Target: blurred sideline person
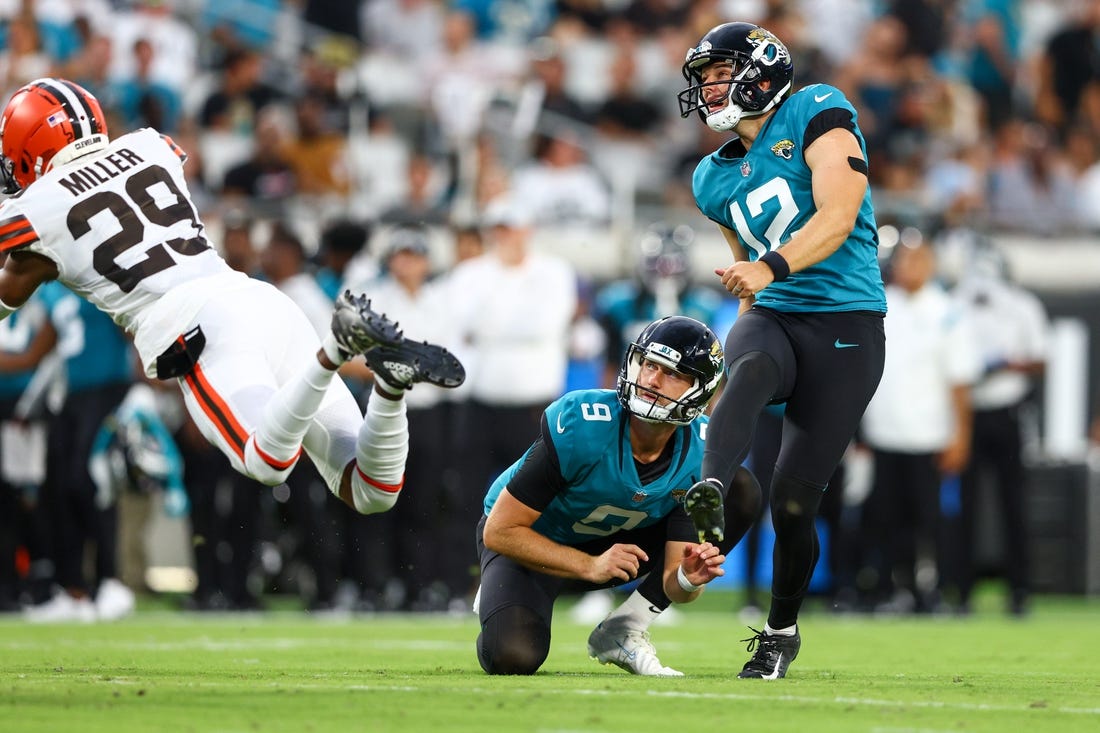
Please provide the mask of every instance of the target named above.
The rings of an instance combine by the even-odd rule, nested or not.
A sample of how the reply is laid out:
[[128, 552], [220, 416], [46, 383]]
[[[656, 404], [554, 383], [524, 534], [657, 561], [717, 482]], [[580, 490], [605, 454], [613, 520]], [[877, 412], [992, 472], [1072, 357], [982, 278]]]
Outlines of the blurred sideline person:
[[966, 315], [935, 278], [937, 257], [930, 242], [922, 241], [914, 245], [898, 243], [890, 256], [887, 295], [888, 311], [883, 324], [892, 347], [887, 351], [881, 383], [867, 408], [861, 426], [862, 439], [874, 454], [872, 488], [861, 509], [861, 535], [865, 541], [862, 577], [876, 579], [868, 600], [881, 612], [930, 612], [939, 609], [942, 575], [951, 561], [942, 557], [944, 524], [941, 520], [941, 484], [960, 475], [969, 461], [972, 419], [970, 392], [980, 370], [974, 335]]
[[[46, 465], [47, 421], [41, 411], [31, 406], [39, 401], [32, 398], [43, 372], [57, 368], [59, 333], [54, 321], [54, 299], [44, 289], [33, 297], [19, 313], [0, 323], [0, 612], [21, 611], [25, 600], [36, 602], [47, 600], [53, 591], [54, 569], [49, 516], [50, 507], [44, 496]], [[29, 561], [28, 576], [22, 579], [16, 568], [19, 547], [26, 549]], [[95, 608], [86, 596], [69, 604], [91, 619]]]
[[[402, 503], [390, 512], [373, 520], [385, 524], [389, 546], [375, 548], [383, 560], [386, 578], [397, 584], [404, 609], [420, 611], [447, 611], [452, 599], [444, 568], [444, 558], [454, 549], [447, 545], [444, 535], [446, 500], [444, 489], [444, 473], [450, 456], [446, 448], [449, 437], [445, 399], [453, 393], [430, 386], [423, 386], [405, 396], [410, 430], [410, 442], [405, 481], [417, 497], [417, 501]], [[448, 337], [447, 316], [451, 307], [442, 288], [433, 280], [428, 231], [423, 225], [402, 224], [390, 228], [385, 239], [383, 276], [363, 288], [370, 292], [373, 304], [401, 325], [406, 335], [443, 342]], [[454, 598], [454, 609], [469, 612], [469, 599]]]
[[690, 252], [694, 232], [689, 226], [658, 223], [651, 226], [639, 237], [635, 278], [612, 281], [596, 292], [594, 315], [607, 334], [605, 386], [614, 386], [624, 353], [640, 332], [654, 319], [670, 315], [685, 315], [712, 327], [723, 300], [717, 291], [692, 283]]
[[761, 492], [754, 484], [731, 485], [749, 451], [758, 415], [768, 402], [786, 402], [780, 450], [769, 496], [775, 537], [771, 603], [766, 624], [749, 642], [750, 657], [738, 677], [781, 679], [800, 650], [798, 615], [820, 552], [815, 523], [824, 492], [881, 377], [885, 346], [882, 317], [887, 307], [877, 260], [877, 234], [868, 182], [867, 154], [854, 109], [835, 86], [811, 85], [791, 94], [794, 67], [789, 50], [773, 33], [752, 24], [736, 22], [715, 26], [688, 52], [682, 71], [690, 86], [678, 94], [683, 118], [695, 113], [712, 129], [737, 135], [699, 163], [693, 177], [693, 193], [699, 210], [718, 225], [736, 261], [716, 270], [725, 289], [742, 300], [739, 315], [726, 338], [727, 383], [713, 410], [702, 467], [703, 481], [689, 489], [685, 502], [712, 503], [723, 498], [737, 508], [738, 522], [729, 532], [736, 543], [754, 520]]
[[482, 220], [487, 242], [485, 253], [457, 264], [446, 279], [450, 310], [448, 321], [454, 325], [454, 345], [470, 368], [469, 384], [462, 390], [469, 396], [459, 415], [456, 470], [462, 485], [449, 519], [448, 575], [454, 597], [473, 595], [477, 557], [462, 550], [469, 547], [469, 530], [478, 520], [485, 491], [516, 455], [522, 454], [539, 432], [539, 420], [546, 407], [565, 392], [570, 327], [577, 309], [577, 281], [573, 267], [563, 258], [532, 249], [533, 222], [528, 204], [507, 194], [489, 201]]
[[96, 486], [96, 506], [105, 507], [117, 503], [119, 518], [119, 579], [125, 587], [137, 591], [147, 588], [145, 578], [148, 562], [144, 535], [152, 516], [155, 496], [160, 496], [165, 515], [172, 518], [184, 517], [189, 511], [189, 501], [184, 487], [182, 458], [175, 442], [161, 415], [153, 385], [141, 380], [132, 386], [116, 410], [109, 415], [95, 435], [88, 463], [88, 471]]
[[[44, 604], [26, 609], [26, 617], [33, 621], [71, 621], [71, 602], [62, 595], [94, 597], [96, 620], [116, 620], [132, 613], [136, 605], [133, 590], [120, 581], [118, 562], [119, 514], [117, 502], [97, 503], [97, 487], [87, 467], [96, 436], [106, 418], [119, 406], [134, 381], [133, 355], [128, 338], [110, 318], [54, 281], [45, 286], [60, 293], [56, 309], [62, 340], [60, 352], [64, 358], [65, 397], [51, 416], [48, 443], [47, 491], [54, 509], [52, 520], [56, 583], [65, 590]], [[86, 573], [85, 556], [91, 549], [91, 574]]]
[[[182, 174], [186, 155], [169, 139], [148, 127], [110, 141], [100, 104], [88, 91], [64, 79], [42, 78], [16, 91], [0, 115], [1, 173], [4, 191], [18, 194], [0, 203], [0, 249], [9, 253], [0, 274], [0, 318], [12, 314], [42, 283], [56, 279], [100, 308], [132, 334], [147, 377], [178, 380], [188, 410], [202, 434], [226, 455], [236, 470], [270, 486], [284, 482], [304, 448], [322, 474], [330, 491], [361, 513], [383, 512], [394, 506], [401, 488], [409, 442], [403, 392], [419, 381], [454, 387], [465, 379], [462, 365], [442, 347], [405, 340], [393, 322], [372, 311], [365, 297], [344, 293], [337, 302], [330, 332], [320, 340], [301, 310], [276, 288], [232, 270], [208, 243]], [[363, 353], [376, 375], [375, 394], [364, 417], [343, 381], [333, 379], [339, 365]]]
[[975, 566], [974, 549], [979, 500], [984, 482], [988, 481], [1003, 522], [1003, 575], [1008, 585], [1007, 611], [1018, 616], [1027, 613], [1030, 593], [1030, 557], [1025, 519], [1025, 498], [1027, 475], [1023, 459], [1023, 433], [1027, 410], [1035, 396], [1037, 383], [1045, 369], [1050, 327], [1043, 303], [1033, 294], [1011, 280], [1004, 257], [989, 245], [979, 248], [953, 294], [963, 302], [974, 327], [975, 340], [983, 370], [972, 391], [973, 429], [971, 459], [960, 482], [960, 523], [959, 552], [956, 565], [959, 610], [970, 612], [971, 593], [979, 569]]
[[477, 531], [482, 578], [476, 605], [481, 627], [476, 646], [479, 663], [488, 674], [534, 674], [549, 655], [553, 603], [568, 581], [577, 581], [585, 588], [616, 586], [645, 575], [637, 589], [593, 630], [588, 640], [588, 653], [598, 661], [646, 676], [682, 676], [681, 672], [662, 664], [650, 639], [648, 627], [673, 602], [693, 602], [708, 582], [724, 573], [720, 535], [703, 542], [716, 520], [709, 515], [689, 517], [681, 503], [685, 490], [697, 480], [708, 419], [703, 412], [722, 378], [722, 345], [710, 329], [691, 318], [673, 316], [650, 323], [630, 347], [622, 363], [617, 390], [577, 390], [553, 402], [542, 415], [540, 434], [531, 447], [490, 487]]

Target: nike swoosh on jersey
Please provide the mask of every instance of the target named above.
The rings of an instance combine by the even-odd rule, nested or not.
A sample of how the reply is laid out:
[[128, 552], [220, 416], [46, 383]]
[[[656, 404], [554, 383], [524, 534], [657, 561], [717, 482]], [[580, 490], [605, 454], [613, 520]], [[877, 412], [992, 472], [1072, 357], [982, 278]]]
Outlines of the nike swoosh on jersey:
[[834, 347], [838, 349], [854, 348], [860, 345], [857, 343], [845, 343], [838, 339], [834, 343]]
[[814, 95], [815, 102], [820, 103], [825, 100], [833, 94], [833, 92], [830, 92], [823, 95]]
[[561, 425], [561, 414], [559, 413], [556, 420], [556, 429], [558, 434], [561, 434], [565, 432], [565, 428]]

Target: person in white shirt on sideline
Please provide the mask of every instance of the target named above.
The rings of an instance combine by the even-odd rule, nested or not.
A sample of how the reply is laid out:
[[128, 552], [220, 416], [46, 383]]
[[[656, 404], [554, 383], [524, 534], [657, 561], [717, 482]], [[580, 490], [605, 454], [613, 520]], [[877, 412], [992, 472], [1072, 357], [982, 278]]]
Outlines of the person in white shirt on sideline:
[[1004, 531], [1003, 573], [1009, 587], [1007, 611], [1015, 615], [1025, 615], [1030, 591], [1028, 545], [1025, 520], [1026, 471], [1023, 459], [1023, 429], [1038, 380], [1045, 368], [1049, 331], [1047, 314], [1039, 298], [1010, 280], [1005, 259], [990, 245], [978, 248], [953, 294], [963, 303], [973, 324], [974, 342], [980, 352], [983, 371], [972, 392], [973, 428], [971, 460], [960, 481], [960, 517], [958, 554], [954, 563], [960, 612], [968, 613], [975, 576], [974, 551], [978, 498], [982, 481], [989, 476], [995, 501], [1000, 505]]
[[469, 556], [456, 549], [469, 546], [469, 529], [481, 515], [481, 501], [492, 479], [528, 447], [538, 434], [542, 411], [565, 391], [570, 326], [577, 307], [576, 272], [565, 259], [532, 249], [533, 218], [529, 206], [508, 193], [489, 202], [481, 218], [487, 241], [486, 253], [457, 265], [447, 278], [448, 303], [454, 335], [453, 349], [468, 367], [467, 400], [457, 434], [462, 505], [449, 515], [454, 536], [455, 577], [464, 574], [468, 583], [476, 560], [471, 546]]
[[[447, 401], [450, 391], [431, 385], [420, 385], [405, 396], [410, 427], [410, 441], [405, 483], [414, 488], [418, 501], [398, 504], [392, 512], [371, 521], [384, 527], [383, 533], [390, 537], [390, 547], [378, 548], [385, 575], [399, 582], [403, 609], [417, 611], [468, 610], [462, 597], [466, 587], [451, 588], [447, 581], [444, 558], [455, 550], [446, 543], [445, 528], [452, 498], [447, 493], [444, 475], [451, 462]], [[448, 326], [448, 312], [454, 306], [447, 300], [445, 284], [433, 277], [429, 231], [420, 224], [401, 224], [391, 228], [381, 236], [383, 276], [361, 286], [371, 295], [372, 303], [399, 324], [406, 335], [444, 344], [453, 337]]]
[[864, 415], [861, 426], [862, 439], [873, 452], [874, 482], [862, 510], [863, 535], [867, 541], [865, 563], [876, 572], [875, 600], [882, 610], [911, 611], [932, 610], [938, 603], [936, 578], [917, 569], [937, 566], [941, 482], [947, 477], [956, 477], [967, 467], [971, 426], [970, 389], [981, 370], [969, 323], [946, 290], [934, 279], [937, 259], [930, 243], [922, 241], [913, 246], [896, 244], [889, 263], [885, 325], [888, 344], [882, 380]]

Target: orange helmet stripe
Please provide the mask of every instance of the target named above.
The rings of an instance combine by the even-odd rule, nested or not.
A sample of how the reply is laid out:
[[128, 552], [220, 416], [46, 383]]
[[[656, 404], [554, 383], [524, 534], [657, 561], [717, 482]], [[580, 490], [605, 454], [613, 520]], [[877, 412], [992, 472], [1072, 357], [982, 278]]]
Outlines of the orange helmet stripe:
[[68, 116], [72, 126], [74, 139], [80, 139], [101, 131], [101, 122], [79, 88], [70, 82], [63, 80], [43, 79], [34, 84], [35, 87], [49, 94]]

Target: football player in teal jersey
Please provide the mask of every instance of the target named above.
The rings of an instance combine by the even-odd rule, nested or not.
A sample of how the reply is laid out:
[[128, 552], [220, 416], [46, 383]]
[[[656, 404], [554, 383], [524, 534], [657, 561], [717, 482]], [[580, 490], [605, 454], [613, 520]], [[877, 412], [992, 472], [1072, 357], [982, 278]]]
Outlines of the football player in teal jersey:
[[[534, 674], [549, 653], [553, 604], [566, 582], [577, 581], [585, 589], [616, 586], [645, 575], [635, 591], [597, 626], [588, 639], [588, 653], [602, 663], [614, 664], [634, 674], [679, 677], [681, 673], [660, 663], [648, 634], [649, 625], [672, 602], [686, 603], [698, 597], [705, 584], [724, 573], [723, 528], [732, 528], [734, 535], [753, 519], [756, 507], [735, 506], [736, 515], [697, 512], [689, 516], [682, 503], [686, 490], [699, 480], [708, 418], [703, 414], [722, 377], [722, 344], [710, 329], [694, 319], [673, 315], [649, 324], [624, 356], [616, 389], [579, 390], [567, 393], [544, 410], [539, 439], [492, 484], [484, 502], [485, 514], [477, 528], [482, 582], [475, 605], [481, 625], [476, 654], [488, 674]], [[745, 470], [738, 477], [753, 481]]]
[[742, 500], [729, 494], [730, 483], [749, 450], [757, 417], [767, 403], [786, 402], [781, 446], [771, 484], [771, 515], [776, 536], [771, 604], [766, 626], [749, 641], [753, 655], [738, 676], [771, 679], [783, 677], [801, 647], [796, 619], [820, 552], [814, 521], [823, 494], [881, 377], [885, 351], [885, 294], [877, 260], [877, 233], [869, 187], [866, 149], [855, 110], [838, 88], [818, 83], [793, 92], [793, 65], [788, 48], [771, 32], [749, 23], [733, 22], [713, 27], [687, 54], [682, 70], [690, 86], [679, 94], [682, 117], [695, 112], [712, 130], [733, 132], [733, 138], [699, 163], [693, 177], [693, 192], [700, 211], [717, 224], [733, 255], [733, 264], [715, 270], [727, 290], [740, 299], [739, 316], [728, 335], [725, 355], [727, 386], [714, 408], [702, 468], [704, 480], [689, 490], [688, 502], [716, 503], [724, 493], [726, 502]]

